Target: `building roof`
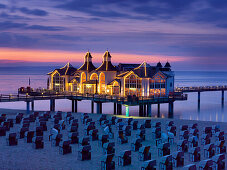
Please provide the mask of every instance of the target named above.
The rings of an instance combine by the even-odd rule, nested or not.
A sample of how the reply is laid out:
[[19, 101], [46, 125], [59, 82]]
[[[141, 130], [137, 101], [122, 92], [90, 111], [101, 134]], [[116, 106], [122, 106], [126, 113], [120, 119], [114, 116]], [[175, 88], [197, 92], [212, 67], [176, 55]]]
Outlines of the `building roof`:
[[120, 84], [121, 83], [120, 79], [115, 79], [113, 80], [106, 85], [114, 85], [112, 84], [116, 81]]
[[79, 71], [86, 71], [90, 72], [96, 69], [97, 68], [93, 65], [92, 61], [92, 57], [90, 52], [87, 52], [84, 58], [85, 58], [84, 63], [78, 70]]
[[167, 61], [164, 67], [169, 68], [171, 67], [170, 63]]
[[96, 71], [117, 71], [117, 68], [116, 67], [112, 65], [111, 60], [111, 56], [109, 52], [110, 51], [106, 51], [103, 57], [103, 61], [100, 67], [97, 68]]
[[161, 68], [162, 68], [162, 64], [159, 62], [158, 62], [156, 67]]
[[75, 68], [68, 62], [65, 66], [59, 69], [55, 69], [55, 70], [47, 74], [49, 75], [53, 73], [55, 71], [59, 71], [57, 72], [61, 75], [59, 76], [68, 75], [73, 75], [73, 73], [76, 73], [74, 72], [78, 70]]
[[156, 68], [151, 66], [145, 62], [143, 63], [138, 67], [132, 70], [135, 74], [142, 78], [149, 77], [153, 77], [157, 72]]
[[95, 84], [99, 82], [96, 80], [89, 80], [82, 83], [85, 84]]
[[140, 64], [131, 64], [119, 63], [118, 67], [117, 65], [118, 71], [129, 71], [135, 68], [140, 66]]

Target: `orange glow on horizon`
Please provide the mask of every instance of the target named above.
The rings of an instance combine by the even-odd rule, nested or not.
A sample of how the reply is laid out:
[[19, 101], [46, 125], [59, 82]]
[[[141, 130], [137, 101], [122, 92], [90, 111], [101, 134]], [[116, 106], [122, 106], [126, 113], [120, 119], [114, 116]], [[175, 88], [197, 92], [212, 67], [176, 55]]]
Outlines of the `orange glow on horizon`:
[[[86, 52], [61, 51], [39, 50], [22, 49], [8, 48], [0, 48], [0, 60], [24, 61], [33, 62], [83, 62]], [[112, 58], [112, 62], [117, 63], [141, 63], [144, 61], [149, 62], [147, 63], [166, 62], [167, 60], [170, 62], [175, 62], [184, 61], [188, 60], [188, 58], [180, 57], [168, 56], [148, 55], [128, 54], [111, 52]], [[91, 53], [93, 57], [93, 62], [101, 62], [105, 51], [102, 52], [104, 53], [96, 53], [91, 52]]]

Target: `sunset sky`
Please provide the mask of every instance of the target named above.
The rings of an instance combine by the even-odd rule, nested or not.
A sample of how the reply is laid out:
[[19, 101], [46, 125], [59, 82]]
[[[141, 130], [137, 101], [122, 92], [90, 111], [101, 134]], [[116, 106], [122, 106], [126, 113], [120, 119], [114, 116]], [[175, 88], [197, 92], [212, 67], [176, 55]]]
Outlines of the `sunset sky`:
[[145, 61], [152, 64], [159, 61], [163, 62], [170, 61], [176, 69], [197, 70], [227, 70], [227, 0], [82, 0], [28, 0], [0, 0], [0, 66], [8, 64], [10, 65], [20, 62], [28, 63], [47, 62], [61, 63], [68, 62], [83, 62], [83, 57], [88, 50], [92, 53], [94, 62], [101, 62], [102, 56], [107, 49], [111, 52], [113, 62], [138, 63]]

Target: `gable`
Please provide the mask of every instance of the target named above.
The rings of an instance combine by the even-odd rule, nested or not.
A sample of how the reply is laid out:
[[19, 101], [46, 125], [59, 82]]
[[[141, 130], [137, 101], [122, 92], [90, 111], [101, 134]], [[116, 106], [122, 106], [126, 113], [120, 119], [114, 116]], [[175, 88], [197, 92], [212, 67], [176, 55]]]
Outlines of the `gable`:
[[160, 72], [158, 72], [151, 78], [156, 79], [166, 79], [166, 77], [163, 73], [159, 71]]

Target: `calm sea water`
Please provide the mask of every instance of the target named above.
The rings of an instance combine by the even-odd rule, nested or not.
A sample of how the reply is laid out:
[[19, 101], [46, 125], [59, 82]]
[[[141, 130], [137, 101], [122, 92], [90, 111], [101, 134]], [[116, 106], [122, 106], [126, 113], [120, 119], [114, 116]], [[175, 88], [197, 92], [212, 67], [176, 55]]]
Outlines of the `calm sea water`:
[[[221, 106], [221, 92], [202, 92], [201, 95], [201, 107], [199, 112], [197, 108], [197, 93], [189, 93], [187, 101], [179, 101], [174, 103], [174, 114], [175, 118], [197, 120], [205, 120], [212, 121], [227, 122], [227, 94], [225, 94], [226, 101], [223, 109]], [[30, 77], [31, 81], [31, 86], [34, 88], [42, 87], [46, 88], [47, 73], [53, 70], [56, 67], [39, 66], [41, 67], [14, 67], [6, 68], [0, 67], [0, 94], [12, 94], [17, 93], [17, 88], [23, 86], [27, 86], [29, 77]], [[221, 85], [227, 85], [227, 72], [217, 72], [187, 71], [175, 71], [175, 86], [198, 86]], [[0, 103], [0, 108], [25, 109], [26, 105], [25, 102], [14, 102], [10, 103]], [[71, 102], [67, 100], [56, 100], [56, 110], [71, 111]], [[91, 112], [90, 108], [90, 101], [83, 101], [78, 103], [78, 112]], [[49, 110], [49, 101], [35, 101], [35, 110]], [[113, 111], [113, 104], [107, 103], [103, 105], [103, 113], [107, 113], [111, 114]], [[168, 104], [161, 104], [161, 113], [162, 117], [167, 117], [168, 109]], [[134, 106], [129, 108], [130, 112], [130, 115], [138, 115], [138, 107]], [[152, 116], [157, 116], [157, 106], [152, 104]], [[125, 113], [125, 109], [123, 106], [123, 113]]]

